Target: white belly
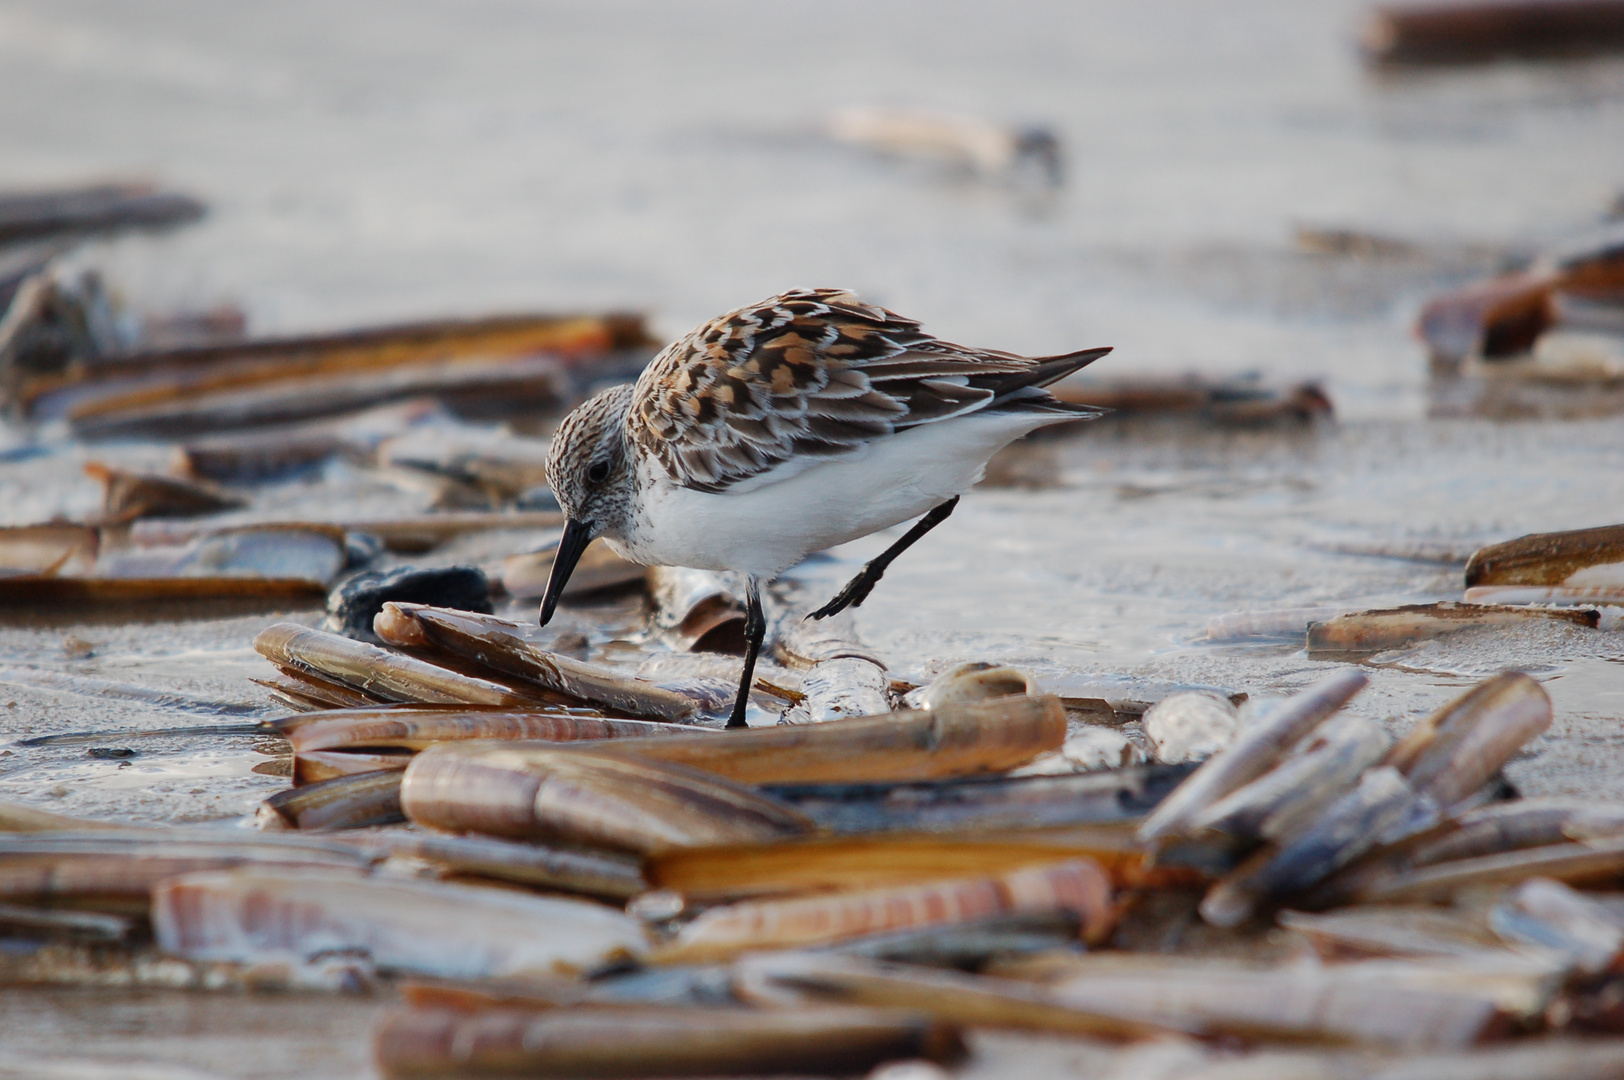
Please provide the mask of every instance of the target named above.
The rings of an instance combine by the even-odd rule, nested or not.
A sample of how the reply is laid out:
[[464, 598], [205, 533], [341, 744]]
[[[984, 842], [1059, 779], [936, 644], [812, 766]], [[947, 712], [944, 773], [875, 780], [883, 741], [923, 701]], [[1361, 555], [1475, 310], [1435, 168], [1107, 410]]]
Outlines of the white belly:
[[1030, 415], [976, 415], [923, 426], [872, 443], [849, 456], [820, 463], [787, 476], [746, 490], [713, 494], [676, 487], [661, 477], [644, 500], [643, 529], [616, 545], [637, 562], [745, 572], [770, 579], [808, 555], [919, 516], [946, 500], [969, 490], [980, 479], [987, 460], [1001, 447], [1054, 418]]

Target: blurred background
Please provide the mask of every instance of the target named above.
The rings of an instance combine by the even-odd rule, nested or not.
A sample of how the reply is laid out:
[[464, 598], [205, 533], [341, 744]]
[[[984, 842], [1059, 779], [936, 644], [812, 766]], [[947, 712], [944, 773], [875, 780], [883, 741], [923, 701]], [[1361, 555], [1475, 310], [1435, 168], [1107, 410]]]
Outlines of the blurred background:
[[[1617, 58], [1379, 71], [1360, 60], [1364, 3], [1277, 0], [1054, 3], [687, 3], [394, 0], [390, 3], [7, 0], [0, 2], [0, 187], [30, 188], [141, 176], [200, 197], [210, 209], [201, 224], [160, 236], [123, 238], [83, 252], [135, 310], [242, 306], [252, 334], [298, 332], [442, 315], [608, 308], [648, 311], [661, 337], [791, 285], [849, 285], [953, 340], [1034, 354], [1111, 343], [1110, 376], [1198, 371], [1322, 378], [1343, 418], [1420, 416], [1427, 368], [1411, 328], [1425, 296], [1598, 225], [1624, 191], [1624, 65]], [[952, 163], [877, 152], [831, 137], [831, 117], [853, 107], [931, 110], [1055, 136], [1064, 180], [1055, 190]], [[1306, 228], [1394, 241], [1329, 252], [1297, 235]]]

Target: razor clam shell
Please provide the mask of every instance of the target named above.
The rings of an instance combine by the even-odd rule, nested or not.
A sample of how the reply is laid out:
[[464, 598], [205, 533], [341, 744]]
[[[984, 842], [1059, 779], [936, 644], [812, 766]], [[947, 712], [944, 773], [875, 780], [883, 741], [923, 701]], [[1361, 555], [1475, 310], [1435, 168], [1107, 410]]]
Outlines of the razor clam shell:
[[94, 830], [116, 830], [130, 827], [120, 823], [88, 820], [41, 810], [20, 804], [0, 800], [0, 834], [58, 832]]
[[1392, 741], [1379, 725], [1358, 716], [1333, 716], [1325, 721], [1299, 745], [1298, 752], [1271, 771], [1208, 807], [1191, 821], [1191, 830], [1212, 830], [1247, 839], [1281, 839], [1300, 829], [1308, 820], [1356, 782], [1367, 767], [1379, 761]]
[[915, 1013], [830, 1007], [790, 1010], [644, 1008], [490, 1009], [475, 1012], [447, 1009], [413, 1009], [390, 1014], [374, 1033], [375, 1060], [381, 1073], [392, 1080], [473, 1075], [630, 1077], [706, 1075], [855, 1074], [892, 1059], [922, 1059], [952, 1063], [965, 1054], [958, 1030]]
[[1209, 890], [1198, 909], [1206, 923], [1223, 928], [1233, 928], [1250, 918], [1259, 903], [1273, 897], [1293, 894], [1309, 888], [1374, 845], [1387, 830], [1402, 820], [1418, 799], [1414, 790], [1398, 771], [1386, 766], [1367, 771], [1357, 787], [1343, 795], [1303, 832], [1276, 848], [1268, 847]]
[[1429, 905], [1390, 906], [1369, 905], [1321, 914], [1284, 910], [1277, 915], [1278, 925], [1306, 936], [1323, 959], [1346, 959], [1351, 954], [1362, 956], [1473, 956], [1490, 949], [1503, 948], [1503, 943], [1481, 920]]
[[1551, 699], [1537, 681], [1522, 672], [1507, 672], [1477, 685], [1417, 726], [1421, 736], [1395, 747], [1391, 757], [1402, 763], [1402, 771], [1417, 793], [1444, 807], [1453, 806], [1481, 788], [1525, 742], [1548, 729], [1553, 719]]
[[31, 937], [64, 937], [102, 942], [120, 942], [132, 937], [137, 925], [135, 919], [119, 915], [0, 903], [0, 927], [23, 932]]
[[1475, 586], [1464, 591], [1463, 602], [1470, 604], [1503, 605], [1604, 606], [1609, 605], [1624, 605], [1624, 583], [1577, 588], [1534, 586]]
[[85, 463], [84, 472], [104, 486], [103, 518], [108, 523], [122, 523], [145, 517], [192, 517], [245, 507], [244, 500], [211, 483], [171, 476], [130, 471], [93, 461]]
[[380, 969], [454, 978], [575, 973], [645, 952], [646, 938], [640, 924], [616, 910], [593, 902], [530, 894], [509, 889], [374, 876], [333, 870], [303, 870], [274, 873], [254, 867], [234, 871], [186, 874], [161, 881], [152, 891], [152, 923], [158, 943], [167, 953], [187, 959], [251, 962], [271, 956], [308, 958], [339, 951], [363, 953]]
[[973, 661], [956, 665], [934, 679], [929, 684], [909, 692], [905, 703], [911, 708], [931, 709], [950, 704], [964, 704], [1012, 695], [1030, 695], [1038, 693], [1036, 682], [1030, 674], [1012, 667]]
[[96, 560], [100, 544], [100, 531], [90, 525], [52, 524], [0, 527], [0, 574], [23, 574], [53, 576], [64, 573], [75, 574], [88, 573]]
[[542, 649], [524, 638], [521, 626], [493, 617], [439, 608], [397, 603], [384, 606], [416, 619], [425, 638], [440, 648], [475, 661], [488, 668], [532, 682], [544, 688], [641, 717], [667, 721], [689, 720], [697, 709], [694, 701], [681, 695], [605, 668]]
[[660, 722], [572, 715], [567, 713], [466, 706], [458, 708], [403, 706], [380, 708], [376, 706], [305, 714], [273, 722], [299, 754], [325, 750], [397, 748], [418, 751], [441, 742], [489, 739], [561, 742], [633, 738], [664, 738], [682, 734], [714, 735], [710, 730], [678, 727]]
[[1234, 742], [1238, 729], [1237, 709], [1226, 699], [1203, 691], [1174, 693], [1153, 705], [1142, 717], [1143, 730], [1151, 742], [1157, 760], [1165, 764], [1177, 764], [1206, 759]]
[[1155, 865], [1126, 829], [1018, 831], [948, 835], [893, 834], [876, 836], [790, 838], [770, 845], [741, 845], [683, 849], [650, 856], [645, 867], [650, 883], [688, 901], [704, 904], [801, 893], [824, 892], [837, 885], [843, 889], [888, 889], [917, 886], [926, 882], [969, 878], [1052, 864], [1058, 860], [1088, 857], [1109, 873], [1114, 885], [1143, 888], [1200, 883], [1200, 876], [1178, 868]]
[[685, 764], [737, 780], [755, 784], [884, 781], [927, 779], [981, 772], [1001, 772], [1025, 763], [1044, 751], [1059, 748], [1065, 736], [1066, 720], [1058, 699], [1051, 697], [1009, 697], [932, 711], [908, 711], [808, 725], [760, 728], [706, 737], [620, 745], [610, 751]]
[[342, 531], [330, 528], [287, 528], [271, 525], [222, 529], [179, 546], [123, 547], [104, 551], [93, 569], [96, 576], [121, 578], [242, 576], [259, 578], [311, 580], [326, 586], [344, 569], [348, 558]]
[[43, 611], [75, 607], [110, 607], [163, 604], [196, 605], [213, 604], [231, 608], [246, 607], [258, 610], [318, 607], [327, 589], [323, 583], [302, 578], [267, 578], [232, 576], [125, 578], [14, 576], [0, 578], [0, 607], [28, 607]]
[[925, 970], [913, 965], [879, 962], [847, 955], [807, 952], [776, 952], [743, 956], [732, 965], [736, 995], [769, 1006], [783, 989], [820, 1000], [836, 1000], [846, 1004], [915, 1010], [947, 1022], [982, 1028], [1026, 1030], [1121, 1040], [1192, 1030], [1169, 1023], [1126, 1017], [1110, 1007], [1095, 1009], [1068, 1003], [1045, 989], [1016, 981], [952, 972]]
[[277, 623], [257, 634], [253, 646], [261, 655], [282, 667], [307, 670], [391, 701], [443, 704], [544, 705], [551, 703], [540, 691], [533, 693], [485, 679], [475, 678], [405, 655], [362, 643], [342, 636], [287, 623]]
[[293, 781], [296, 787], [310, 785], [335, 778], [388, 770], [403, 771], [411, 760], [412, 751], [387, 750], [372, 752], [336, 751], [317, 751], [295, 754], [293, 765]]
[[1192, 766], [1143, 765], [1104, 773], [1084, 775], [947, 779], [930, 783], [771, 785], [767, 789], [816, 821], [821, 829], [837, 833], [928, 832], [981, 832], [1073, 826], [1137, 824], [1192, 773]]
[[1141, 839], [1149, 842], [1187, 830], [1191, 821], [1208, 806], [1263, 774], [1322, 720], [1336, 711], [1366, 685], [1368, 679], [1355, 669], [1338, 671], [1277, 705], [1258, 722], [1247, 729], [1226, 749], [1206, 761], [1148, 817], [1139, 830]]
[[299, 830], [342, 829], [395, 823], [405, 819], [400, 806], [401, 771], [384, 770], [341, 776], [289, 789], [267, 798], [262, 804], [262, 814], [267, 826], [273, 819]]
[[786, 805], [722, 777], [682, 766], [523, 743], [508, 747], [446, 745], [425, 750], [406, 770], [402, 792], [404, 811], [413, 822], [450, 831], [469, 830], [510, 837], [549, 837], [645, 853], [676, 847], [765, 842], [810, 831], [812, 823]]
[[543, 845], [532, 842], [523, 843], [480, 836], [411, 831], [403, 832], [389, 831], [378, 838], [380, 844], [393, 855], [414, 857], [460, 874], [470, 874], [540, 887], [625, 900], [648, 890], [640, 858], [611, 851]]
[[1408, 867], [1419, 867], [1455, 860], [1502, 853], [1567, 841], [1624, 837], [1624, 804], [1599, 803], [1591, 800], [1552, 797], [1515, 800], [1474, 809], [1455, 818], [1455, 830], [1411, 849], [1406, 860]]
[[818, 663], [805, 673], [801, 686], [802, 699], [781, 716], [780, 723], [788, 725], [816, 723], [881, 714], [891, 711], [890, 679], [884, 668], [863, 659], [852, 657], [840, 657]]
[[38, 902], [73, 900], [125, 910], [145, 911], [150, 891], [156, 883], [177, 874], [259, 864], [285, 869], [299, 867], [362, 867], [371, 858], [353, 847], [295, 837], [272, 836], [234, 831], [186, 834], [175, 830], [112, 829], [0, 835], [0, 898]]
[[1499, 854], [1461, 859], [1375, 877], [1342, 891], [1351, 901], [1362, 903], [1388, 903], [1448, 900], [1458, 890], [1473, 887], [1510, 885], [1535, 877], [1545, 877], [1576, 886], [1624, 881], [1624, 839], [1591, 842], [1554, 844]]
[[1558, 609], [1442, 602], [1360, 612], [1309, 624], [1307, 647], [1310, 654], [1366, 653], [1375, 652], [1478, 626], [1514, 625], [1529, 619], [1564, 621], [1591, 628], [1599, 626], [1599, 613], [1592, 609]]
[[[1596, 528], [1541, 534], [1532, 534], [1483, 548], [1473, 554], [1466, 568], [1465, 584], [1469, 587], [1499, 585], [1580, 587], [1624, 584], [1624, 525], [1610, 525]], [[1589, 580], [1599, 567], [1608, 567], [1607, 580]]]
[[[1062, 1002], [1144, 1022], [1243, 1038], [1367, 1043], [1418, 1049], [1440, 1049], [1471, 1045], [1496, 1029], [1501, 1015], [1500, 1003], [1490, 994], [1469, 989], [1469, 978], [1446, 990], [1427, 984], [1425, 969], [1395, 967], [1391, 962], [1375, 961], [1325, 967], [1300, 965], [1277, 969], [1253, 969], [1219, 961], [1178, 960], [1141, 956], [1099, 954], [1071, 958], [1066, 965], [1073, 973], [1050, 986], [1050, 993]], [[1394, 976], [1421, 974], [1419, 982], [1401, 982]]]
[[681, 928], [673, 942], [657, 951], [655, 958], [662, 963], [720, 960], [751, 950], [803, 947], [922, 927], [974, 921], [1001, 914], [1070, 911], [1080, 917], [1084, 939], [1099, 942], [1114, 924], [1109, 876], [1091, 859], [1082, 858], [1025, 867], [990, 876], [952, 880], [887, 889], [850, 891], [796, 898], [745, 902], [709, 909]]
[[1000, 956], [1014, 956], [1074, 948], [1080, 936], [1080, 921], [1073, 912], [1060, 911], [1008, 915], [942, 928], [933, 927], [872, 936], [823, 948], [822, 954], [926, 967], [975, 970]]
[[1624, 949], [1624, 924], [1614, 912], [1563, 884], [1548, 879], [1534, 878], [1524, 882], [1508, 892], [1488, 913], [1489, 926], [1504, 940], [1556, 951], [1569, 958], [1578, 970], [1587, 974], [1596, 974], [1608, 970]]
[[376, 708], [390, 703], [381, 697], [311, 670], [290, 666], [277, 666], [281, 677], [294, 684], [293, 692], [307, 698], [324, 703], [324, 707], [329, 709], [358, 708]]

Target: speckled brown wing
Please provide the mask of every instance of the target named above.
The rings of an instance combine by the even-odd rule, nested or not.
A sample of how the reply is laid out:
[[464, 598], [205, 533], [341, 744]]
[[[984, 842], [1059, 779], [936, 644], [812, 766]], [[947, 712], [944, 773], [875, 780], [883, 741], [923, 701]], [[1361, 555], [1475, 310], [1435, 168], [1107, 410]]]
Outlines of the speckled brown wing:
[[837, 289], [795, 290], [721, 316], [665, 349], [638, 378], [627, 423], [631, 437], [682, 486], [718, 493], [795, 457], [837, 457], [896, 431], [986, 407], [1000, 395], [1060, 377], [1041, 370], [1042, 363], [1009, 354], [968, 350], [930, 337], [915, 323]]

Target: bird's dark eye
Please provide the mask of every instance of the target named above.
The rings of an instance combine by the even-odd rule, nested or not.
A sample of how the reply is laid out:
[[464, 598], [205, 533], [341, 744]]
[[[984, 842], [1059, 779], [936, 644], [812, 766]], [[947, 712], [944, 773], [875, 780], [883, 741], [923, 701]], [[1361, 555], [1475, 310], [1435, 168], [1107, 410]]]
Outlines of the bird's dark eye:
[[589, 467], [586, 474], [588, 481], [594, 484], [601, 484], [609, 477], [610, 467], [607, 462], [596, 462]]

